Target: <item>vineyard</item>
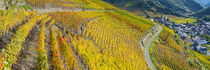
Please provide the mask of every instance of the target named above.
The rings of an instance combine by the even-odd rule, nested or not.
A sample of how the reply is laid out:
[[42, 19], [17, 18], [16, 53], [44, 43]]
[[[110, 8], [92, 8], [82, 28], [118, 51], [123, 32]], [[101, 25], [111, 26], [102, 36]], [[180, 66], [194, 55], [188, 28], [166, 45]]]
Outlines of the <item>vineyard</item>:
[[[101, 0], [23, 0], [23, 6], [6, 6], [7, 10], [0, 10], [0, 70], [151, 70], [150, 66], [147, 64], [144, 53], [146, 51], [142, 49], [141, 40], [144, 35], [156, 24], [151, 21], [137, 16], [137, 15], [125, 10], [121, 10]], [[155, 62], [157, 69], [170, 70], [170, 69], [179, 70], [196, 70], [202, 68], [195, 62], [186, 60], [193, 57], [197, 57], [203, 61], [207, 61], [207, 59], [203, 59], [197, 55], [200, 54], [193, 55], [193, 56], [185, 51], [183, 41], [171, 30], [164, 27], [157, 40], [153, 43], [153, 47], [151, 55]], [[8, 2], [8, 4], [13, 4], [12, 0], [3, 0]], [[45, 10], [44, 12], [40, 12], [41, 8]]]
[[[152, 48], [156, 48], [151, 50], [150, 49], [152, 55], [154, 59], [155, 64], [156, 62], [156, 66], [158, 69], [169, 70], [188, 70], [186, 69], [194, 70], [198, 70], [196, 69], [200, 70], [201, 69], [200, 65], [196, 62], [190, 61], [190, 56], [192, 56], [188, 53], [183, 50], [185, 50], [184, 47], [180, 47], [183, 46], [183, 41], [176, 36], [173, 31], [165, 27], [164, 27], [163, 31], [160, 34], [158, 38], [158, 40], [154, 41], [154, 43]], [[179, 41], [180, 42], [175, 41], [177, 38]]]
[[[140, 40], [142, 35], [155, 24], [148, 20], [139, 17], [127, 11], [121, 10], [115, 7], [100, 0], [25, 0], [26, 4], [36, 9], [31, 11], [27, 11], [21, 8], [17, 9], [17, 11], [11, 10], [2, 10], [0, 18], [0, 39], [4, 44], [0, 44], [1, 48], [0, 52], [0, 70], [20, 69], [32, 70], [30, 69], [47, 70], [51, 69], [58, 70], [82, 70], [86, 69], [97, 70], [115, 70], [119, 69], [121, 70], [125, 69], [136, 70], [145, 70], [149, 69], [144, 57], [143, 51], [141, 49]], [[39, 9], [45, 9], [49, 7], [51, 8], [72, 9], [84, 9], [81, 11], [60, 11], [54, 12], [40, 13], [35, 10]], [[7, 42], [4, 39], [12, 40]], [[11, 32], [12, 34], [8, 36]]]

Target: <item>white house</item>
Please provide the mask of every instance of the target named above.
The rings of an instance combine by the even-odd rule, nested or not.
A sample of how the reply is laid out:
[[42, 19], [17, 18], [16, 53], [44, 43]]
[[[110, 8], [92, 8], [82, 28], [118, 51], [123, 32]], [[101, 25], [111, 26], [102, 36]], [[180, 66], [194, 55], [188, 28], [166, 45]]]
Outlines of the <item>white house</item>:
[[206, 44], [208, 42], [205, 40], [200, 38], [196, 41], [200, 44]]

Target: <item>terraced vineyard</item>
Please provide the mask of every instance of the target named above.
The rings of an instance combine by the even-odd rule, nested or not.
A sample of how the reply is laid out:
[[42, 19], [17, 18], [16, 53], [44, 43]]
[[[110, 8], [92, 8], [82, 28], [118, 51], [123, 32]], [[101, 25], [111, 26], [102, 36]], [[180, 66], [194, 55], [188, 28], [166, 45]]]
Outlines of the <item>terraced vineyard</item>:
[[[0, 70], [68, 70], [150, 70], [150, 67], [147, 63], [145, 57], [143, 48], [144, 48], [141, 44], [142, 37], [149, 33], [148, 30], [152, 31], [152, 27], [156, 24], [149, 20], [139, 17], [134, 14], [124, 10], [121, 10], [101, 0], [24, 0], [23, 6], [12, 7], [14, 5], [6, 6], [7, 10], [0, 10]], [[154, 65], [157, 66], [157, 69], [163, 69], [167, 70], [172, 69], [178, 70], [187, 69], [193, 70], [194, 69], [201, 69], [201, 66], [199, 64], [187, 59], [192, 55], [185, 51], [183, 40], [179, 40], [179, 37], [174, 38], [175, 34], [171, 30], [164, 27], [164, 30], [160, 34], [156, 42], [153, 43], [153, 47], [151, 55], [154, 60]], [[8, 0], [8, 4], [17, 2], [12, 2]], [[203, 59], [203, 61], [207, 61], [207, 59]], [[194, 56], [198, 56], [198, 54]], [[202, 59], [201, 57], [198, 59]]]
[[173, 31], [165, 27], [164, 27], [163, 31], [160, 34], [156, 41], [155, 40], [153, 46], [150, 51], [151, 51], [150, 55], [151, 53], [153, 60], [153, 64], [154, 62], [157, 69], [170, 70], [184, 70], [188, 69], [193, 70], [198, 70], [202, 69], [202, 68], [197, 61], [192, 61], [196, 59], [191, 59], [191, 54], [188, 53], [190, 52], [184, 51], [187, 49], [183, 47], [184, 45], [184, 41], [183, 43], [182, 39], [175, 35]]
[[[117, 8], [100, 0], [26, 0], [25, 2], [36, 9], [33, 11], [26, 11], [20, 8], [17, 12], [8, 10], [4, 10], [4, 14], [0, 16], [0, 24], [1, 28], [0, 29], [1, 39], [2, 43], [0, 44], [1, 48], [0, 59], [0, 69], [6, 70], [11, 69], [24, 69], [29, 70], [33, 69], [44, 70], [52, 69], [59, 70], [66, 70], [64, 69], [73, 70], [71, 69], [77, 70], [90, 69], [97, 70], [118, 69], [145, 70], [149, 68], [145, 61], [143, 51], [141, 50], [140, 43], [141, 36], [149, 29], [155, 24], [148, 20], [139, 17], [133, 14], [126, 11], [120, 10]], [[73, 11], [62, 11], [42, 13], [36, 12], [36, 10], [43, 9], [47, 9], [47, 7], [52, 8], [58, 8], [65, 9]], [[84, 9], [80, 11], [74, 11], [74, 9]]]

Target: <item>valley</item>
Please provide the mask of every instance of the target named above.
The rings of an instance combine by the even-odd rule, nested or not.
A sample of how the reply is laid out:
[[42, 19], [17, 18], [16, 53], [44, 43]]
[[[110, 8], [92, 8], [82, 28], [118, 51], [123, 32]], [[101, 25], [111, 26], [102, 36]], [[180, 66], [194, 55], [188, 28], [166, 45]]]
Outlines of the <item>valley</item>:
[[[205, 55], [209, 55], [209, 52], [207, 51], [210, 51], [206, 49], [209, 48], [208, 45], [209, 40], [208, 38], [200, 37], [203, 35], [207, 35], [207, 37], [210, 33], [209, 34], [210, 23], [205, 21], [201, 22], [203, 23], [197, 24], [189, 24], [188, 22], [186, 23], [176, 24], [178, 23], [168, 21], [167, 19], [170, 19], [166, 17], [159, 17], [161, 18], [157, 18], [151, 19], [159, 23], [163, 23], [161, 24], [175, 31], [177, 35], [178, 34], [179, 35], [181, 39], [185, 41], [185, 43], [191, 44], [190, 45], [190, 46], [194, 51], [198, 51], [203, 54]], [[205, 47], [204, 47], [200, 45], [205, 45]]]

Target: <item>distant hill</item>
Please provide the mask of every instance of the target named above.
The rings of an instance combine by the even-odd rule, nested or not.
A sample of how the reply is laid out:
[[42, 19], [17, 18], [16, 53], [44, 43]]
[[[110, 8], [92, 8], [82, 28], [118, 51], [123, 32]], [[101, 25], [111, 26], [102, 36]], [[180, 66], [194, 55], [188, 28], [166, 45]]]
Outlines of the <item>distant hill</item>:
[[206, 7], [209, 7], [210, 5], [210, 0], [196, 0], [197, 2]]
[[193, 0], [103, 0], [114, 5], [118, 7], [119, 7], [131, 10], [140, 9], [145, 9], [151, 11], [159, 12], [163, 10], [163, 12], [168, 13], [174, 12], [182, 14], [190, 13], [199, 11], [200, 10], [204, 9], [204, 7], [200, 5], [200, 4]]
[[209, 1], [210, 3], [210, 0], [195, 0], [202, 5], [204, 5], [208, 3]]
[[207, 15], [210, 15], [210, 7], [209, 7], [205, 9], [196, 13], [197, 14], [193, 14], [192, 16], [199, 17], [203, 17]]
[[210, 7], [210, 2], [204, 5], [206, 7]]

